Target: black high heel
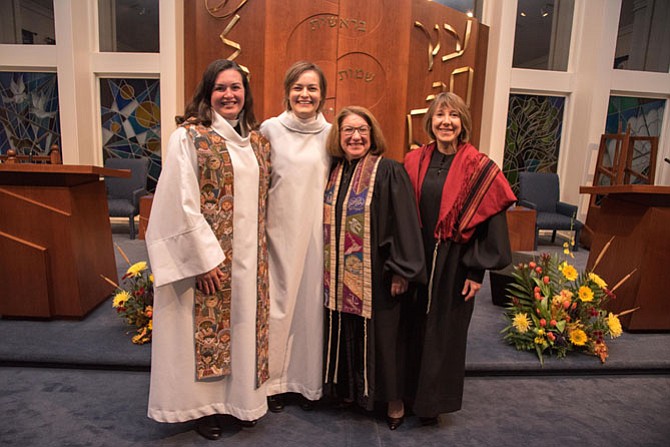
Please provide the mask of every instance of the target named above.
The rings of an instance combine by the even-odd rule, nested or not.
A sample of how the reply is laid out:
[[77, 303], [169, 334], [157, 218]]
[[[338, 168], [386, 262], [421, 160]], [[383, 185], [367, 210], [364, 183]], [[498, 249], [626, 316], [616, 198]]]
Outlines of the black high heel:
[[387, 416], [387, 423], [390, 430], [395, 430], [399, 427], [401, 426], [404, 421], [404, 415], [400, 417], [395, 417]]

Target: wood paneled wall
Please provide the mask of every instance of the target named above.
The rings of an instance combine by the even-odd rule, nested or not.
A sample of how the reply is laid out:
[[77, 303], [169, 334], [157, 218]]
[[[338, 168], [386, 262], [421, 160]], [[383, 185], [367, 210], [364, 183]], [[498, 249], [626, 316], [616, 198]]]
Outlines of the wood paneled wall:
[[484, 86], [488, 28], [462, 13], [426, 0], [290, 0], [249, 0], [189, 2], [185, 5], [185, 90], [188, 102], [207, 64], [217, 58], [233, 59], [250, 70], [256, 116], [260, 120], [279, 114], [283, 109], [283, 79], [286, 69], [298, 59], [316, 62], [326, 73], [328, 88], [324, 115], [331, 122], [339, 108], [349, 105], [361, 105], [370, 109], [380, 122], [389, 144], [388, 156], [400, 161], [410, 146], [427, 142], [427, 136], [423, 130], [422, 119], [433, 95], [441, 91], [453, 91], [469, 101], [473, 118], [473, 143], [478, 144]]

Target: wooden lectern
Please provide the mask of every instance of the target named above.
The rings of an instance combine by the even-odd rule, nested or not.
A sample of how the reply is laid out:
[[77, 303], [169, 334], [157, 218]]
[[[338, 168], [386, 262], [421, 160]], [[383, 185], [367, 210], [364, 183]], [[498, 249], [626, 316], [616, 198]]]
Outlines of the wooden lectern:
[[0, 315], [4, 317], [83, 317], [108, 297], [114, 288], [100, 278], [100, 274], [117, 281], [117, 276], [105, 188], [100, 176], [130, 177], [130, 171], [114, 170], [91, 166], [62, 165], [12, 164], [0, 164], [0, 283], [2, 287], [0, 294]]
[[628, 185], [581, 187], [579, 192], [604, 196], [602, 202], [594, 214], [589, 215], [593, 236], [587, 269], [591, 269], [604, 246], [614, 236], [614, 240], [595, 271], [612, 287], [635, 268], [636, 272], [614, 292], [618, 298], [609, 302], [609, 308], [614, 314], [639, 306], [638, 310], [621, 318], [622, 326], [628, 330], [670, 330], [670, 186]]

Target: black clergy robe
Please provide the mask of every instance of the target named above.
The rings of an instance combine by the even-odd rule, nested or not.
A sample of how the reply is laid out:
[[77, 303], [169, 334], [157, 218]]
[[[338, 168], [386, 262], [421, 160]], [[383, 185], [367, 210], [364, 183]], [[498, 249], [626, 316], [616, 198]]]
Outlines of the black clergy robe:
[[[327, 382], [332, 384], [336, 360], [338, 332], [340, 337], [340, 350], [336, 389], [325, 390], [341, 398], [354, 400], [365, 409], [372, 410], [375, 401], [382, 402], [403, 398], [406, 366], [407, 338], [405, 315], [402, 308], [411, 298], [411, 289], [418, 283], [424, 283], [426, 278], [425, 263], [413, 189], [403, 166], [395, 161], [382, 158], [377, 171], [372, 201], [370, 205], [372, 277], [372, 318], [366, 322], [366, 330], [363, 317], [346, 313], [326, 310], [326, 350], [329, 341], [328, 334], [330, 328], [331, 350]], [[358, 160], [349, 161], [341, 160], [344, 166], [336, 208], [336, 236], [339, 241], [343, 202]], [[390, 292], [393, 273], [402, 276], [410, 282], [410, 292], [393, 297]], [[367, 369], [368, 397], [364, 396], [364, 374]], [[367, 339], [367, 368], [364, 369], [365, 341]]]
[[[511, 262], [511, 256], [505, 210], [480, 224], [470, 240], [463, 244], [448, 241], [440, 242], [433, 275], [433, 292], [430, 312], [426, 314], [428, 299], [427, 286], [419, 287], [417, 298], [408, 308], [408, 318], [411, 323], [409, 340], [407, 400], [416, 414], [421, 417], [434, 417], [442, 413], [454, 412], [461, 408], [463, 391], [467, 337], [468, 329], [474, 308], [474, 298], [465, 303], [462, 291], [466, 278], [481, 283], [486, 269], [502, 268]], [[432, 266], [436, 240], [434, 236], [445, 180], [455, 155], [446, 155], [434, 150], [421, 190], [420, 211], [423, 243], [429, 274]]]

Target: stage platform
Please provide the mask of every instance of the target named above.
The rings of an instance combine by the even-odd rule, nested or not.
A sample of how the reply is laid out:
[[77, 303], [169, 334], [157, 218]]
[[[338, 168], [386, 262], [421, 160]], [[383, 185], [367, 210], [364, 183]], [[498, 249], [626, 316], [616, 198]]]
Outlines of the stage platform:
[[[267, 414], [253, 430], [230, 428], [222, 442], [228, 445], [390, 446], [395, 445], [510, 445], [520, 442], [540, 442], [544, 445], [665, 445], [670, 432], [670, 333], [624, 333], [623, 337], [608, 341], [610, 356], [604, 365], [596, 357], [571, 353], [566, 359], [546, 358], [543, 367], [532, 352], [519, 352], [503, 342], [500, 332], [504, 326], [503, 308], [492, 304], [488, 276], [478, 296], [469, 336], [464, 407], [460, 412], [442, 416], [439, 427], [422, 428], [415, 418], [409, 418], [397, 432], [390, 432], [381, 416], [337, 411], [324, 405], [309, 413], [290, 405], [284, 414]], [[111, 297], [82, 320], [0, 320], [0, 403], [6, 415], [0, 421], [0, 445], [211, 445], [183, 424], [158, 424], [146, 418], [151, 345], [134, 346], [124, 325], [111, 306]], [[133, 262], [147, 260], [144, 240], [131, 240], [116, 227], [114, 238]], [[589, 251], [579, 250], [574, 261], [579, 268], [585, 266]], [[128, 266], [120, 256], [116, 257], [120, 277]], [[560, 246], [539, 245], [540, 251], [561, 250]]]

